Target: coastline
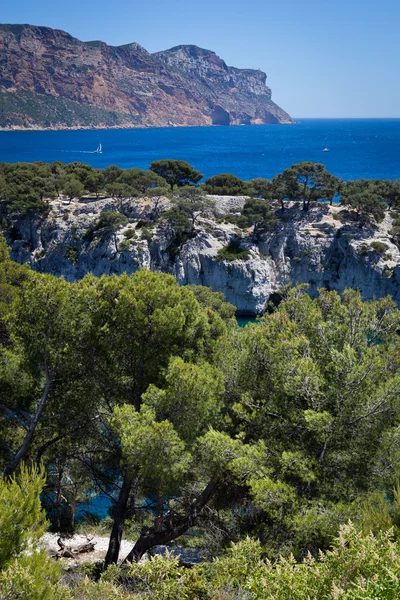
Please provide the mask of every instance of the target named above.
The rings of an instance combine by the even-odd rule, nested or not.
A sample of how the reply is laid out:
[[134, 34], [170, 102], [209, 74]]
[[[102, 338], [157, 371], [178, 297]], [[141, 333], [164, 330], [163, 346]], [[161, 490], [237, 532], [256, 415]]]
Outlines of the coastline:
[[30, 131], [79, 131], [112, 130], [145, 129], [164, 129], [187, 128], [195, 128], [199, 127], [206, 128], [222, 128], [240, 127], [244, 126], [249, 127], [256, 127], [262, 125], [290, 125], [299, 124], [296, 122], [291, 122], [276, 123], [263, 123], [241, 124], [220, 125], [208, 124], [198, 124], [194, 125], [186, 124], [162, 125], [163, 126], [151, 125], [126, 125], [109, 126], [101, 125], [65, 127], [60, 126], [44, 127], [39, 126], [25, 127], [20, 126], [0, 127], [0, 132], [8, 132], [21, 131], [25, 132]]

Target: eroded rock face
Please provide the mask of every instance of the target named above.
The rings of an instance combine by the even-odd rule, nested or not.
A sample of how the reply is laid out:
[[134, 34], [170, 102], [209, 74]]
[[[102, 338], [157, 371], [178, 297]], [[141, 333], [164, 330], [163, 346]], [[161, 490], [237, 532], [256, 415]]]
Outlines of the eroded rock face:
[[[172, 273], [181, 284], [201, 284], [224, 293], [226, 300], [233, 303], [241, 314], [254, 315], [263, 312], [272, 295], [285, 284], [308, 283], [310, 294], [315, 295], [320, 287], [342, 291], [348, 287], [360, 289], [364, 299], [378, 298], [390, 294], [400, 303], [400, 252], [390, 239], [391, 218], [388, 214], [380, 227], [360, 229], [355, 223], [343, 223], [339, 220], [341, 208], [318, 205], [305, 214], [298, 205], [284, 210], [278, 227], [255, 244], [251, 242], [250, 235], [243, 239], [242, 246], [250, 250], [250, 259], [230, 262], [217, 260], [217, 252], [240, 232], [234, 225], [204, 218], [200, 223], [195, 236], [184, 245], [179, 254], [172, 262], [168, 250], [171, 233], [166, 224], [160, 223], [151, 233], [136, 225], [149, 215], [151, 208], [146, 201], [134, 202], [124, 208], [131, 223], [114, 234], [97, 234], [91, 239], [87, 233], [101, 211], [118, 208], [112, 199], [68, 204], [57, 201], [52, 202], [52, 211], [46, 220], [16, 221], [12, 239], [8, 234], [8, 241], [12, 247], [12, 258], [21, 263], [28, 263], [36, 270], [64, 277], [71, 282], [90, 272], [96, 275], [127, 272], [132, 273], [142, 268]], [[244, 202], [244, 198], [214, 197], [219, 214], [237, 211]], [[377, 241], [386, 246], [378, 252], [370, 245]]]
[[152, 55], [136, 43], [114, 47], [99, 41], [82, 42], [62, 31], [28, 25], [0, 25], [0, 127], [31, 127], [54, 128], [79, 127], [132, 127], [259, 123], [290, 123], [293, 119], [271, 100], [271, 91], [265, 84], [266, 76], [263, 72], [229, 67], [215, 53], [192, 46], [181, 46]]

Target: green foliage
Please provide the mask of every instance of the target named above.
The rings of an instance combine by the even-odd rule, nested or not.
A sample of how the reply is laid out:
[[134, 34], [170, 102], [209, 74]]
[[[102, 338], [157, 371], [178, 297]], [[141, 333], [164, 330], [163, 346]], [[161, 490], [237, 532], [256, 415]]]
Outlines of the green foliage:
[[190, 598], [192, 600], [206, 600], [210, 597], [206, 579], [201, 574], [197, 569], [188, 569], [179, 565], [179, 560], [173, 556], [168, 555], [166, 557], [160, 556], [153, 557], [141, 565], [134, 564], [130, 567], [128, 575], [130, 580], [132, 589], [136, 592], [140, 592], [140, 597], [147, 598], [152, 598], [152, 600], [186, 600]]
[[203, 211], [210, 208], [209, 202], [203, 199], [200, 191], [198, 200], [195, 195], [192, 199], [187, 200], [177, 199], [176, 205], [162, 215], [162, 219], [166, 221], [172, 230], [172, 234], [170, 240], [170, 244], [167, 250], [172, 262], [179, 254], [181, 249], [185, 243], [195, 235], [195, 225], [196, 221], [201, 215]]
[[75, 248], [72, 246], [68, 245], [65, 253], [65, 257], [73, 264], [76, 264], [78, 260], [79, 256], [79, 251]]
[[84, 188], [82, 184], [76, 176], [72, 175], [66, 175], [61, 184], [61, 190], [64, 195], [71, 201], [75, 198], [80, 198], [84, 192]]
[[278, 220], [268, 201], [264, 199], [250, 199], [245, 202], [242, 212], [242, 217], [246, 222], [246, 227], [250, 227], [253, 226], [253, 233], [252, 238], [254, 241], [258, 239], [261, 233], [264, 233], [278, 224]]
[[[145, 600], [155, 599], [164, 600], [233, 600], [239, 598], [251, 598], [255, 600], [276, 600], [339, 599], [348, 600], [397, 600], [400, 592], [400, 553], [398, 545], [391, 540], [391, 532], [380, 533], [376, 536], [360, 534], [351, 522], [340, 527], [339, 535], [335, 540], [331, 550], [314, 557], [310, 554], [300, 563], [291, 556], [271, 562], [264, 558], [262, 546], [259, 541], [248, 538], [232, 545], [227, 552], [212, 563], [186, 569], [180, 565], [178, 559], [172, 556], [158, 556], [139, 564], [132, 564], [128, 573], [129, 589]], [[110, 577], [116, 577], [113, 572]], [[107, 579], [107, 572], [103, 578]]]
[[222, 292], [215, 292], [206, 286], [194, 285], [188, 285], [187, 288], [192, 291], [202, 308], [208, 312], [209, 317], [213, 317], [217, 314], [225, 321], [231, 324], [235, 322], [234, 319], [236, 309], [232, 304], [226, 303]]
[[141, 238], [147, 241], [147, 242], [151, 242], [151, 241], [153, 237], [153, 233], [151, 229], [147, 226], [141, 228]]
[[120, 213], [116, 211], [103, 211], [100, 215], [97, 221], [95, 229], [97, 230], [103, 230], [114, 231], [127, 224], [128, 220], [125, 216]]
[[333, 199], [340, 189], [341, 185], [339, 178], [330, 174], [321, 163], [303, 162], [294, 165], [273, 178], [272, 185], [272, 195], [281, 201], [282, 207], [284, 209], [284, 201], [301, 201], [303, 210], [308, 210], [311, 203], [320, 200], [326, 200], [332, 203]]
[[379, 254], [385, 254], [385, 253], [389, 248], [390, 247], [386, 244], [382, 242], [376, 241], [372, 241], [374, 242], [371, 242], [370, 246], [374, 251], [375, 252]]
[[[199, 217], [203, 216], [213, 208], [214, 208], [214, 202], [206, 198], [205, 194], [201, 189], [191, 186], [185, 186], [180, 188], [176, 196], [173, 200], [182, 215], [187, 216], [186, 217], [191, 224], [191, 230], [193, 230], [196, 222]], [[169, 211], [165, 215], [171, 224], [171, 212]], [[177, 218], [172, 216], [172, 220]], [[182, 223], [187, 221], [182, 220]]]
[[9, 599], [24, 598], [31, 600], [72, 600], [69, 590], [60, 584], [61, 572], [61, 567], [48, 558], [43, 550], [34, 552], [30, 555], [22, 555], [10, 562], [6, 568], [0, 572], [0, 598], [7, 600]]
[[35, 546], [46, 528], [45, 516], [41, 508], [40, 496], [45, 480], [45, 476], [43, 472], [38, 473], [22, 465], [18, 477], [13, 476], [10, 480], [0, 479], [0, 569], [4, 569], [11, 561], [29, 548]]
[[26, 90], [19, 90], [11, 93], [4, 91], [0, 92], [0, 123], [3, 128], [8, 125], [5, 115], [13, 115], [14, 124], [24, 127], [34, 125], [41, 127], [49, 127], [56, 123], [60, 123], [67, 128], [76, 128], [77, 124], [90, 128], [97, 126], [103, 127], [130, 126], [137, 124], [137, 118], [129, 114], [105, 109], [71, 100], [65, 97], [40, 94]]
[[131, 248], [132, 242], [131, 240], [123, 240], [118, 246], [118, 250], [119, 252], [123, 252], [127, 251]]
[[130, 240], [135, 239], [136, 235], [136, 233], [134, 229], [130, 228], [124, 232], [124, 237], [128, 240]]
[[[384, 555], [390, 542], [382, 532], [391, 526], [398, 536], [399, 514], [400, 436], [398, 432], [400, 385], [400, 313], [390, 298], [364, 303], [356, 291], [348, 290], [341, 296], [321, 289], [317, 298], [311, 299], [301, 287], [283, 289], [280, 306], [243, 330], [232, 325], [234, 307], [224, 304], [222, 295], [198, 286], [179, 286], [172, 276], [149, 272], [98, 279], [90, 275], [73, 284], [28, 270], [10, 261], [4, 239], [0, 238], [0, 454], [1, 465], [16, 473], [12, 455], [21, 463], [43, 459], [48, 467], [46, 483], [54, 528], [61, 527], [67, 514], [71, 529], [74, 524], [73, 509], [88, 490], [104, 489], [112, 495], [119, 491], [116, 484], [131, 476], [125, 518], [131, 520], [130, 530], [150, 549], [161, 537], [163, 545], [185, 534], [199, 544], [213, 537], [214, 549], [245, 539], [248, 533], [260, 543], [248, 540], [235, 548], [235, 560], [219, 571], [213, 565], [185, 571], [165, 559], [140, 576], [141, 565], [133, 567], [134, 592], [205, 598], [251, 594], [260, 598], [287, 596], [291, 584], [299, 597], [327, 595], [334, 585], [346, 595], [386, 592], [384, 577], [371, 571], [370, 552]], [[321, 548], [325, 553], [339, 525], [352, 517], [362, 533], [348, 528], [344, 552], [338, 546], [325, 559], [303, 564], [289, 557], [291, 551], [297, 560]], [[184, 215], [183, 235], [194, 225], [183, 203], [195, 204], [204, 200], [202, 192], [192, 187], [180, 190], [173, 211], [178, 221]], [[15, 569], [14, 585], [32, 576], [23, 549], [6, 559], [3, 573]], [[112, 234], [128, 220], [118, 212], [100, 214], [97, 231]], [[104, 574], [98, 593], [117, 597], [123, 591]], [[353, 556], [353, 547], [365, 557], [365, 591]], [[96, 583], [83, 580], [75, 590], [83, 597], [94, 597]], [[254, 215], [269, 202], [257, 197], [249, 205]], [[371, 245], [367, 252], [385, 254], [387, 245], [379, 242]], [[77, 162], [70, 171], [86, 181], [86, 170]], [[37, 573], [45, 568], [45, 562], [37, 552], [34, 557]], [[388, 568], [396, 574], [388, 577], [397, 593], [397, 575], [389, 560]], [[228, 249], [235, 259], [243, 252], [239, 245]], [[286, 559], [269, 564], [263, 557], [275, 558], [281, 553]], [[238, 567], [242, 553], [248, 553], [248, 564]], [[0, 548], [11, 544], [13, 537], [6, 534]], [[165, 574], [161, 588], [154, 589], [163, 569]], [[342, 565], [348, 555], [353, 572]], [[278, 588], [278, 570], [282, 579], [282, 594]], [[14, 491], [15, 506], [23, 499]], [[134, 230], [121, 244], [130, 244]], [[47, 579], [54, 585], [56, 574]]]
[[152, 408], [159, 419], [166, 418], [171, 422], [182, 440], [189, 444], [200, 435], [211, 425], [217, 425], [222, 407], [222, 396], [224, 388], [221, 373], [216, 369], [205, 363], [200, 366], [184, 362], [181, 358], [173, 358], [170, 363], [166, 378], [167, 387], [161, 390], [151, 384], [142, 398], [144, 404]]
[[44, 513], [41, 507], [40, 496], [45, 480], [44, 472], [38, 472], [22, 465], [18, 475], [8, 479], [0, 479], [0, 597], [5, 599], [12, 598], [29, 598], [33, 600], [54, 600], [63, 598], [62, 589], [58, 585], [61, 573], [59, 565], [49, 560], [43, 550], [39, 549], [39, 540], [46, 528], [47, 524]]
[[181, 187], [198, 183], [203, 176], [200, 172], [195, 170], [190, 164], [184, 161], [168, 159], [166, 160], [161, 160], [153, 161], [150, 166], [150, 170], [160, 177], [164, 179], [173, 191], [175, 185]]
[[89, 242], [94, 233], [95, 234], [101, 236], [112, 236], [114, 240], [115, 250], [118, 252], [116, 233], [119, 229], [127, 225], [128, 221], [127, 217], [118, 211], [103, 211], [92, 228], [88, 232], [86, 236]]
[[96, 169], [86, 177], [85, 182], [85, 186], [88, 191], [95, 194], [97, 199], [103, 190], [106, 181], [104, 172], [102, 170]]
[[374, 241], [369, 244], [364, 243], [359, 246], [357, 252], [359, 256], [366, 256], [372, 253], [380, 255], [384, 255], [389, 248], [389, 246], [383, 242], [378, 241]]
[[209, 194], [218, 195], [244, 196], [249, 195], [251, 189], [248, 183], [229, 173], [225, 173], [209, 177], [205, 182], [203, 186], [204, 190]]
[[2, 163], [0, 166], [0, 180], [1, 202], [4, 204], [8, 214], [12, 216], [20, 216], [31, 217], [38, 214], [45, 214], [49, 208], [47, 199], [55, 197], [55, 189], [51, 175], [51, 166], [44, 163], [13, 163], [15, 164]]
[[385, 210], [387, 205], [386, 198], [386, 192], [387, 190], [385, 182], [379, 180], [362, 180], [349, 181], [344, 185], [341, 194], [341, 202], [344, 206], [348, 206], [354, 210], [361, 225], [376, 222], [380, 222], [384, 218]]
[[138, 194], [146, 195], [149, 192], [155, 188], [165, 190], [168, 188], [164, 178], [159, 175], [152, 170], [148, 171], [134, 168], [123, 170], [117, 181], [128, 186], [129, 188], [137, 190]]
[[185, 450], [185, 446], [171, 423], [167, 420], [156, 421], [156, 412], [144, 405], [138, 413], [133, 406], [125, 405], [114, 410], [112, 425], [117, 432], [121, 440], [125, 455], [130, 464], [134, 465], [136, 471], [142, 482], [143, 487], [148, 493], [166, 495], [177, 493], [178, 487], [189, 467], [190, 456]]
[[267, 179], [263, 178], [257, 178], [249, 181], [248, 183], [251, 189], [251, 194], [256, 198], [261, 198], [270, 200], [274, 199], [273, 192], [274, 189], [271, 181]]
[[241, 250], [241, 243], [239, 239], [232, 239], [228, 244], [219, 250], [216, 256], [216, 260], [219, 261], [247, 260], [250, 255], [250, 250]]
[[227, 557], [214, 562], [209, 576], [215, 590], [229, 589], [237, 593], [241, 591], [251, 594], [252, 598], [262, 600], [272, 599], [276, 600], [318, 598], [342, 598], [348, 600], [379, 598], [394, 600], [400, 592], [400, 572], [398, 559], [399, 551], [397, 545], [390, 540], [390, 532], [380, 534], [376, 537], [361, 535], [351, 523], [341, 527], [339, 536], [335, 541], [333, 549], [325, 553], [320, 553], [318, 559], [310, 555], [301, 563], [296, 563], [294, 558], [282, 559], [275, 564], [262, 560], [260, 548], [250, 539], [233, 546]]

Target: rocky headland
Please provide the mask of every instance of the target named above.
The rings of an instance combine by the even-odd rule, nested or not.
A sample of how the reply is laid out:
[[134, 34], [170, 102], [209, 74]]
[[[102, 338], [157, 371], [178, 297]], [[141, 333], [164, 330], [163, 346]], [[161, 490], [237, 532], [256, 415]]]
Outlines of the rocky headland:
[[[190, 239], [172, 257], [170, 252], [171, 232], [167, 222], [159, 221], [156, 225], [148, 227], [148, 217], [152, 209], [150, 200], [132, 200], [124, 205], [123, 209], [130, 222], [114, 232], [90, 235], [101, 211], [120, 210], [120, 205], [112, 199], [86, 199], [70, 203], [59, 199], [51, 202], [51, 212], [44, 218], [16, 220], [6, 234], [14, 260], [31, 265], [35, 270], [61, 276], [70, 281], [81, 278], [86, 274], [132, 273], [140, 269], [149, 269], [173, 274], [180, 284], [200, 284], [222, 292], [227, 300], [236, 306], [240, 315], [256, 315], [262, 313], [275, 292], [287, 284], [306, 283], [312, 296], [321, 287], [342, 291], [348, 287], [360, 289], [364, 299], [379, 298], [389, 294], [400, 303], [400, 253], [390, 236], [392, 218], [388, 212], [380, 225], [360, 227], [355, 221], [346, 221], [346, 211], [339, 206], [317, 203], [305, 213], [297, 202], [279, 211], [279, 224], [271, 231], [262, 235], [257, 243], [251, 242], [251, 234], [226, 221], [225, 216], [241, 209], [245, 199], [238, 197], [215, 197], [215, 214], [197, 221], [195, 236]], [[250, 251], [245, 260], [221, 260], [218, 251], [237, 237], [241, 237], [241, 247]]]
[[189, 45], [182, 45], [153, 55], [136, 43], [116, 47], [110, 46], [101, 41], [83, 42], [60, 30], [30, 25], [0, 25], [0, 129], [45, 129], [123, 127], [151, 127], [291, 123], [291, 117], [271, 100], [271, 89], [266, 86], [266, 74], [259, 70], [231, 68], [213, 52]]

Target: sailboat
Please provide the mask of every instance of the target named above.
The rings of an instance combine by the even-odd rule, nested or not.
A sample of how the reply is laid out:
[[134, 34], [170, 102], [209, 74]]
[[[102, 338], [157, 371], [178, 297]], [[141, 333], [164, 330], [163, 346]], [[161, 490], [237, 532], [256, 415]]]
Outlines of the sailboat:
[[330, 151], [329, 147], [326, 146], [323, 150], [323, 152], [330, 152]]
[[102, 145], [103, 144], [99, 143], [97, 149], [93, 151], [95, 152], [93, 153], [102, 154]]

